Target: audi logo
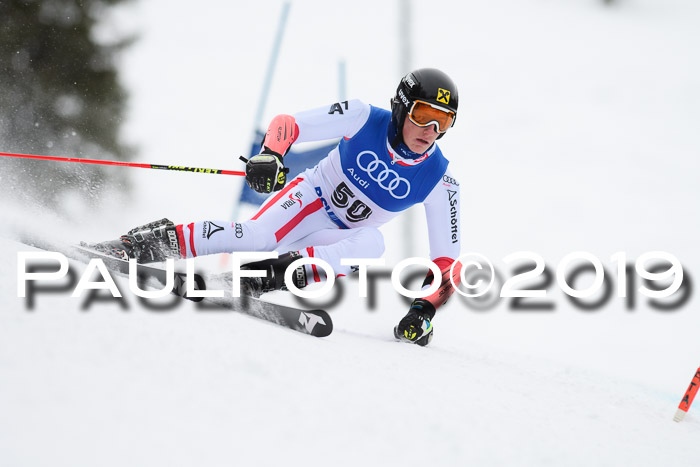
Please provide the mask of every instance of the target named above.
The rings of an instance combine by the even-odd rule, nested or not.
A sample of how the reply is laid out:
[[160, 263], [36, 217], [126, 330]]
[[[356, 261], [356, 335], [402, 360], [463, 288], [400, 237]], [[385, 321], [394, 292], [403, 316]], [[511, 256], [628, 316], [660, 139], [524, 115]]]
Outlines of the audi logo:
[[242, 238], [243, 236], [243, 232], [242, 225], [239, 223], [234, 223], [235, 233], [235, 237], [238, 238]]
[[[366, 150], [359, 153], [356, 160], [358, 168], [367, 173], [372, 180], [378, 183], [379, 187], [389, 192], [391, 196], [397, 199], [403, 199], [407, 197], [410, 192], [410, 183], [404, 178], [400, 177], [396, 171], [389, 169], [386, 163], [380, 160], [374, 152]], [[362, 163], [364, 154], [371, 156], [372, 160], [364, 167]], [[382, 183], [387, 180], [391, 180], [386, 184]], [[405, 188], [402, 188], [402, 183], [405, 184]], [[365, 157], [365, 161], [368, 159]]]

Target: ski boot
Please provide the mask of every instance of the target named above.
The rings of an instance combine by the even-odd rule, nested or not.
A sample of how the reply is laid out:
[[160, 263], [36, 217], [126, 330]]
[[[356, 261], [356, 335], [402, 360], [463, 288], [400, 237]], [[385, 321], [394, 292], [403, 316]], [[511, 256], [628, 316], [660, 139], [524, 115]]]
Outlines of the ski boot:
[[394, 329], [394, 335], [396, 339], [407, 342], [414, 343], [421, 346], [425, 346], [429, 344], [433, 337], [433, 327], [431, 321], [435, 313], [435, 308], [430, 302], [420, 299], [416, 299], [412, 304], [410, 309], [406, 316], [403, 317], [399, 323]]
[[[266, 277], [247, 277], [241, 278], [241, 294], [248, 295], [257, 298], [264, 293], [276, 290], [287, 290], [284, 280], [285, 271], [292, 262], [302, 257], [298, 252], [294, 251], [280, 255], [277, 259], [272, 259], [254, 262], [243, 265], [241, 269], [252, 270], [266, 270]], [[297, 288], [304, 288], [307, 284], [307, 276], [303, 265], [293, 271], [292, 278]]]
[[123, 260], [134, 258], [140, 263], [147, 263], [160, 262], [170, 258], [181, 258], [179, 238], [174, 223], [164, 217], [164, 219], [131, 229], [117, 240], [108, 241], [90, 245], [84, 245], [104, 254], [116, 257]]

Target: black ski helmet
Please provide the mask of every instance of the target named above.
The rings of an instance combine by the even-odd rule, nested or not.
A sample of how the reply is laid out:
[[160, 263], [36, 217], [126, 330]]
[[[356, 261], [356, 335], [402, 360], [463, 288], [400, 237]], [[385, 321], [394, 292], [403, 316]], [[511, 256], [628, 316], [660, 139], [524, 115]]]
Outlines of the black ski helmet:
[[[396, 93], [391, 101], [392, 113], [392, 121], [398, 132], [396, 142], [400, 142], [402, 138], [402, 132], [405, 119], [415, 100], [421, 100], [438, 106], [454, 112], [456, 120], [458, 105], [458, 90], [451, 78], [443, 72], [434, 68], [422, 68], [409, 73], [402, 78], [397, 88]], [[446, 133], [441, 133], [437, 139], [441, 138]]]

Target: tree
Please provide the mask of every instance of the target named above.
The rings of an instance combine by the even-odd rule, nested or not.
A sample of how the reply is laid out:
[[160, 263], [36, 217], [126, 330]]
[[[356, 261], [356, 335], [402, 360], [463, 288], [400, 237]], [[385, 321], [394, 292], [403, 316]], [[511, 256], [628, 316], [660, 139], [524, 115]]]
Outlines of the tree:
[[[118, 137], [127, 95], [119, 82], [115, 61], [119, 52], [132, 42], [134, 38], [117, 38], [111, 43], [100, 43], [94, 38], [98, 19], [107, 9], [125, 0], [3, 0], [0, 4], [0, 117], [0, 152], [11, 152], [126, 160], [131, 151], [120, 142]], [[23, 160], [2, 160], [0, 190], [15, 193], [20, 192], [50, 207], [60, 206], [62, 197], [68, 191], [77, 189], [90, 195], [105, 185], [107, 169], [96, 167], [84, 168], [76, 164], [47, 163]], [[118, 173], [110, 181], [125, 183]]]

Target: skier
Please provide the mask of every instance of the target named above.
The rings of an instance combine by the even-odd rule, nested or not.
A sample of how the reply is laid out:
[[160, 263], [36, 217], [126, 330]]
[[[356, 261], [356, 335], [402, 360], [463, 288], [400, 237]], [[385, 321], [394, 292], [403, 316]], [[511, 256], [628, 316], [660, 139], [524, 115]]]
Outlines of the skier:
[[[287, 251], [276, 259], [249, 263], [246, 268], [267, 270], [265, 278], [244, 278], [243, 289], [254, 295], [284, 288], [284, 271], [293, 261], [301, 257], [315, 257], [327, 261], [338, 275], [348, 275], [353, 267], [340, 264], [340, 258], [379, 257], [384, 253], [384, 239], [378, 228], [414, 204], [423, 203], [426, 211], [431, 259], [443, 273], [441, 278], [426, 277], [425, 288], [434, 280], [441, 281], [437, 293], [413, 301], [408, 312], [393, 330], [397, 339], [427, 345], [433, 337], [432, 321], [436, 311], [453, 292], [449, 269], [460, 252], [459, 211], [459, 186], [436, 142], [454, 125], [458, 106], [458, 91], [452, 80], [441, 70], [426, 68], [410, 72], [400, 80], [389, 111], [354, 100], [336, 103], [330, 106], [274, 118], [267, 129], [260, 153], [246, 160], [246, 182], [255, 191], [271, 194], [253, 217], [245, 222], [207, 221], [176, 225], [166, 219], [133, 229], [118, 240], [95, 245], [98, 249], [125, 259], [135, 258], [142, 263], [236, 251]], [[288, 183], [284, 159], [293, 143], [323, 140], [342, 137], [338, 145], [314, 167], [305, 171]], [[299, 288], [324, 279], [315, 265], [306, 265], [295, 270], [292, 277]]]

